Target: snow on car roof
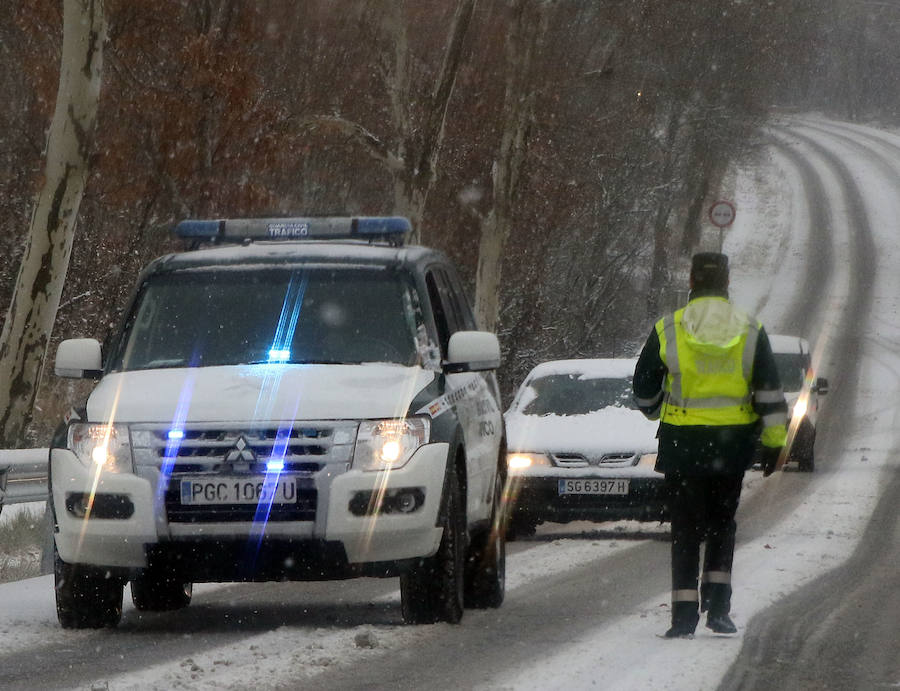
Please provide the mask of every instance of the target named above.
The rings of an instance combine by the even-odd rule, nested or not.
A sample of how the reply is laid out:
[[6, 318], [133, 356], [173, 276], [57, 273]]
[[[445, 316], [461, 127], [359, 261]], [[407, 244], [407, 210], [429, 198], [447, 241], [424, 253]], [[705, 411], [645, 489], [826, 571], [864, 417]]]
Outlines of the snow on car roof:
[[600, 378], [619, 378], [632, 376], [637, 362], [637, 358], [600, 358], [598, 359], [573, 359], [548, 361], [535, 366], [527, 376], [526, 381], [551, 375], [568, 374], [578, 375], [583, 379]]
[[411, 247], [396, 248], [385, 245], [374, 245], [366, 242], [346, 241], [319, 241], [271, 242], [261, 241], [239, 246], [229, 245], [210, 247], [173, 255], [173, 259], [189, 263], [196, 261], [224, 262], [245, 261], [249, 259], [276, 261], [286, 259], [315, 257], [324, 259], [345, 258], [396, 258], [408, 253]]
[[430, 258], [446, 259], [442, 253], [430, 248], [413, 245], [394, 247], [383, 244], [372, 244], [362, 241], [343, 240], [337, 241], [312, 241], [283, 241], [277, 242], [259, 241], [240, 246], [230, 245], [214, 246], [170, 254], [154, 260], [145, 269], [148, 273], [196, 267], [220, 267], [233, 266], [245, 268], [255, 265], [264, 265], [319, 262], [330, 264], [344, 262], [359, 265], [382, 265], [415, 264]]
[[768, 334], [768, 338], [773, 352], [780, 353], [809, 353], [809, 345], [807, 340], [795, 335], [773, 334]]

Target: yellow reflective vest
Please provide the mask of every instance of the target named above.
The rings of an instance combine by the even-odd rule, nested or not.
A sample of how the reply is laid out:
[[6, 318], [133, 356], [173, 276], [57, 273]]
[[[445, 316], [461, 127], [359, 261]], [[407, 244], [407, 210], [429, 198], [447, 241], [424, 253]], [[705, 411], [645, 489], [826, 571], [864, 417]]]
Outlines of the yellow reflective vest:
[[737, 309], [723, 297], [705, 297], [693, 300], [685, 307], [659, 320], [655, 326], [660, 345], [660, 356], [668, 371], [664, 385], [664, 396], [660, 413], [661, 422], [676, 426], [697, 425], [717, 426], [753, 424], [760, 417], [754, 410], [750, 385], [760, 323]]

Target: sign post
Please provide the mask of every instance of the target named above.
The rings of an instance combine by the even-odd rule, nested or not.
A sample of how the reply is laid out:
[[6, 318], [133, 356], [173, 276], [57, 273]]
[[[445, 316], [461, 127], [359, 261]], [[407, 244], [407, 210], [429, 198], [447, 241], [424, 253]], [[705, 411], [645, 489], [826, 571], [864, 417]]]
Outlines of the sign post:
[[736, 212], [736, 207], [732, 202], [724, 200], [720, 200], [715, 202], [710, 206], [708, 215], [710, 220], [720, 231], [719, 238], [719, 250], [722, 251], [723, 245], [723, 232], [725, 228], [731, 226], [735, 220]]

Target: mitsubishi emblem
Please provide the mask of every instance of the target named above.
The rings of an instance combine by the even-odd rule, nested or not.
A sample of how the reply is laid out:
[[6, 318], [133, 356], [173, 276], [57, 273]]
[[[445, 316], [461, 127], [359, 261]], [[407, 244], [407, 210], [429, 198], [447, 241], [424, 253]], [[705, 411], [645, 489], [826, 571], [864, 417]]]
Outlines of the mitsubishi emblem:
[[238, 463], [255, 463], [258, 457], [250, 446], [245, 436], [241, 435], [237, 440], [233, 448], [229, 450], [225, 457], [225, 462], [233, 464]]

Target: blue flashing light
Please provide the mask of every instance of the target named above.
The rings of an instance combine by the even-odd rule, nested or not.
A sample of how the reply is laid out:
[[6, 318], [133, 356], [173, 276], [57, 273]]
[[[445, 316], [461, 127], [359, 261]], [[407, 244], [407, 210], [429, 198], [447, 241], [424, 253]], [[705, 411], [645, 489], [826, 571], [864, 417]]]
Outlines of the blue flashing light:
[[203, 240], [202, 239], [212, 240], [220, 237], [224, 225], [224, 221], [218, 220], [183, 220], [178, 223], [175, 228], [175, 234], [182, 238]]
[[412, 226], [408, 218], [396, 216], [382, 217], [376, 217], [359, 217], [355, 219], [357, 232], [362, 235], [378, 235], [382, 236], [397, 235], [404, 235], [412, 231]]
[[372, 240], [380, 239], [395, 245], [402, 244], [406, 236], [413, 228], [408, 218], [397, 216], [369, 216], [351, 217], [248, 218], [205, 220], [183, 220], [176, 225], [175, 234], [189, 240], [232, 242], [238, 243], [248, 240], [282, 240], [286, 241], [347, 239]]
[[272, 458], [267, 461], [266, 466], [268, 471], [273, 472], [280, 472], [284, 470], [285, 463], [283, 459], [277, 458]]
[[269, 350], [268, 357], [269, 362], [285, 362], [291, 359], [291, 351], [288, 349], [280, 349], [274, 348]]
[[184, 439], [185, 434], [184, 430], [178, 429], [170, 429], [167, 434], [167, 439], [172, 440], [179, 440]]

